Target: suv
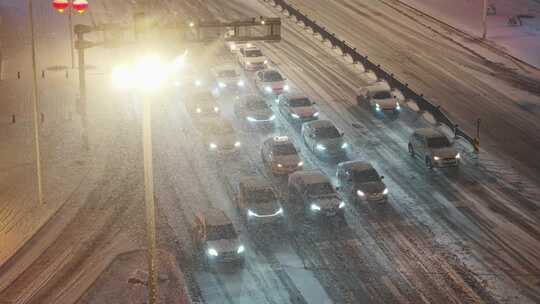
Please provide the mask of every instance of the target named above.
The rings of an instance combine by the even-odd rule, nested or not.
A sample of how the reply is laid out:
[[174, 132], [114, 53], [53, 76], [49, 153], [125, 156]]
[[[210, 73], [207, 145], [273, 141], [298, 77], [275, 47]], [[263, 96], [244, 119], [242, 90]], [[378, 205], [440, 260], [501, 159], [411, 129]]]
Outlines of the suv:
[[255, 70], [264, 69], [268, 62], [267, 58], [263, 55], [261, 50], [258, 47], [253, 46], [247, 47], [239, 49], [237, 56], [238, 61], [240, 65], [246, 70]]
[[298, 152], [291, 140], [286, 136], [274, 136], [276, 137], [269, 138], [263, 142], [261, 150], [261, 156], [263, 164], [270, 169], [273, 174], [288, 174], [303, 168], [303, 163], [298, 154]]
[[348, 143], [344, 141], [344, 135], [335, 127], [333, 123], [327, 120], [317, 120], [302, 124], [301, 134], [305, 144], [310, 150], [318, 156], [325, 156], [333, 158], [337, 158], [345, 156], [348, 148]]
[[303, 95], [299, 94], [282, 94], [277, 98], [278, 104], [278, 108], [281, 114], [287, 119], [293, 123], [301, 124], [301, 123], [318, 119], [320, 113], [315, 107], [313, 102], [307, 97]]
[[213, 208], [196, 215], [191, 226], [191, 234], [193, 243], [198, 252], [204, 256], [203, 259], [208, 264], [223, 262], [236, 262], [243, 263], [245, 248], [240, 241], [238, 235], [232, 222], [223, 210]]
[[289, 200], [292, 205], [291, 207], [296, 210], [303, 209], [304, 216], [308, 218], [331, 217], [336, 216], [343, 217], [344, 214], [345, 202], [341, 200], [333, 187], [329, 178], [320, 170], [307, 170], [305, 171], [298, 171], [291, 174], [288, 180], [288, 190]]
[[346, 161], [338, 164], [337, 169], [336, 176], [341, 190], [351, 195], [354, 200], [362, 200], [378, 202], [383, 202], [387, 201], [388, 194], [388, 190], [382, 179], [385, 177], [379, 175], [378, 173], [369, 162], [359, 161]]
[[282, 223], [284, 216], [284, 212], [280, 202], [273, 190], [271, 184], [262, 178], [258, 177], [244, 177], [240, 181], [236, 198], [234, 201], [238, 212], [240, 216], [244, 217], [248, 225], [272, 223]]
[[424, 160], [426, 165], [430, 169], [434, 167], [445, 167], [458, 166], [461, 158], [460, 154], [444, 134], [433, 128], [422, 128], [414, 131], [409, 140], [408, 149], [409, 153], [413, 157], [417, 156]]

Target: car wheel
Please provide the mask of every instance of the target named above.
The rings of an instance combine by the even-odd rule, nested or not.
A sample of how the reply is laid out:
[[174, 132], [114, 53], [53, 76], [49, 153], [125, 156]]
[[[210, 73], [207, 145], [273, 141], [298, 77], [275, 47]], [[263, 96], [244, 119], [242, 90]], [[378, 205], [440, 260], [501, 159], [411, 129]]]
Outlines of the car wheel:
[[426, 166], [428, 169], [432, 169], [433, 167], [433, 165], [431, 159], [428, 157], [426, 157], [425, 160]]
[[412, 158], [413, 156], [414, 158], [415, 154], [414, 149], [412, 145], [412, 144], [409, 143], [408, 146], [408, 151]]

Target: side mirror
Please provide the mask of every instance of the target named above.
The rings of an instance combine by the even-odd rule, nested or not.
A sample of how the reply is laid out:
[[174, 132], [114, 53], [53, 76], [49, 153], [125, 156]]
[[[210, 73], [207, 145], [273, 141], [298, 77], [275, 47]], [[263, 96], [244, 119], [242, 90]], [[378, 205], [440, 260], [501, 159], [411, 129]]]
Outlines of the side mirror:
[[335, 188], [336, 191], [340, 191], [341, 189], [342, 188], [338, 186], [336, 187]]
[[383, 178], [384, 180], [384, 176], [380, 176], [381, 181]]

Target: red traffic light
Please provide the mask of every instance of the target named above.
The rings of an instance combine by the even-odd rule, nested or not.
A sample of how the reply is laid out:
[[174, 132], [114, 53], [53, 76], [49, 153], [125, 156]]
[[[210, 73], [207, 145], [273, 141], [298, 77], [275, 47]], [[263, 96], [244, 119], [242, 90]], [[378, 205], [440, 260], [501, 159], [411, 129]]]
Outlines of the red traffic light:
[[69, 1], [67, 0], [53, 0], [53, 3], [52, 3], [54, 10], [55, 8], [58, 12], [63, 13], [65, 9], [69, 6]]
[[88, 1], [86, 0], [74, 0], [72, 5], [75, 10], [82, 14], [88, 7]]

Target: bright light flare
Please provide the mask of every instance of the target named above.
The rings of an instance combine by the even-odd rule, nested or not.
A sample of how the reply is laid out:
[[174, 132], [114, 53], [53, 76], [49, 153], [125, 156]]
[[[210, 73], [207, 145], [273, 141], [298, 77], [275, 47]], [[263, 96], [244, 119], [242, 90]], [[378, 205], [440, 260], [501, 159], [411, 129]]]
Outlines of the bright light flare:
[[161, 63], [159, 56], [145, 56], [132, 68], [126, 65], [115, 67], [112, 72], [112, 81], [115, 86], [122, 89], [135, 88], [146, 90], [154, 90], [162, 86], [168, 76], [168, 67]]
[[115, 86], [122, 89], [125, 89], [133, 87], [135, 80], [135, 79], [129, 67], [127, 66], [118, 66], [113, 69], [112, 74], [112, 81]]

